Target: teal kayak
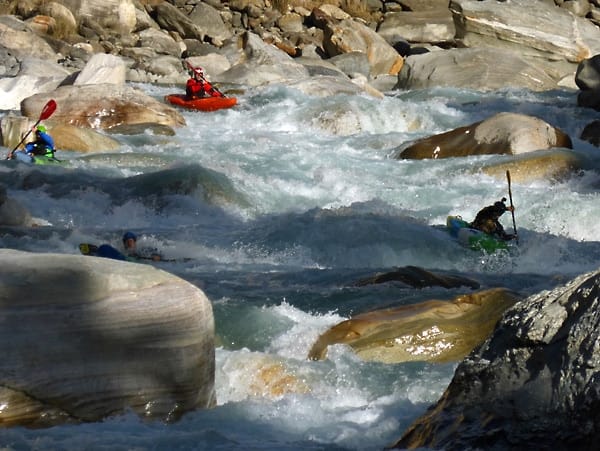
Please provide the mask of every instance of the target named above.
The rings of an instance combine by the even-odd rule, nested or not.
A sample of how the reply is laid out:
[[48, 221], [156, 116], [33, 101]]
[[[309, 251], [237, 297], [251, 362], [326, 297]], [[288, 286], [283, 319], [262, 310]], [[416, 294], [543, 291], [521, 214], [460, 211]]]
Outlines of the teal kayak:
[[504, 249], [508, 249], [508, 245], [506, 241], [500, 239], [473, 228], [469, 227], [469, 223], [465, 221], [459, 216], [448, 216], [446, 226], [451, 235], [459, 241], [459, 243], [466, 247], [476, 250], [492, 253], [498, 250]]

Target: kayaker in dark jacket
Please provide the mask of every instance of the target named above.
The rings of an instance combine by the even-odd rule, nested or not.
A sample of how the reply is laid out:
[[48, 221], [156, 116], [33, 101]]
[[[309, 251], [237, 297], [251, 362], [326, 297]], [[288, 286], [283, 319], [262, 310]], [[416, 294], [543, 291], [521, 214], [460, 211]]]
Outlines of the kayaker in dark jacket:
[[130, 261], [135, 261], [143, 259], [149, 260], [158, 261], [162, 260], [162, 256], [153, 250], [146, 250], [146, 252], [140, 252], [137, 248], [137, 236], [133, 232], [127, 231], [122, 238], [123, 246], [125, 251], [126, 259]]
[[223, 97], [223, 95], [208, 82], [204, 76], [202, 68], [189, 68], [190, 78], [186, 84], [186, 95], [190, 100], [193, 99], [208, 97]]
[[474, 220], [470, 225], [470, 227], [478, 230], [506, 241], [514, 239], [517, 235], [506, 233], [499, 221], [500, 216], [506, 211], [514, 211], [514, 207], [512, 206], [507, 207], [505, 204], [506, 198], [502, 198], [501, 201], [497, 201], [492, 205], [485, 207], [478, 212]]

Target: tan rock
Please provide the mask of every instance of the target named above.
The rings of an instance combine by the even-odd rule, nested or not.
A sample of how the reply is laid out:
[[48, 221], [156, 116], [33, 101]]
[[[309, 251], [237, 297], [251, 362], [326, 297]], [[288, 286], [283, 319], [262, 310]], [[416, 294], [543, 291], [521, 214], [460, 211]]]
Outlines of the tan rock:
[[561, 181], [575, 174], [586, 167], [585, 159], [580, 155], [571, 151], [559, 149], [552, 149], [532, 152], [512, 158], [508, 161], [486, 165], [477, 169], [500, 180], [506, 180], [506, 171], [509, 170], [511, 174], [511, 180], [518, 182], [527, 182], [544, 180], [557, 181]]
[[79, 18], [86, 17], [94, 19], [104, 28], [111, 29], [120, 33], [125, 34], [129, 33], [135, 28], [136, 22], [136, 9], [132, 0], [63, 0], [62, 3], [72, 12], [74, 16]]
[[347, 344], [364, 360], [391, 363], [414, 361], [447, 362], [460, 360], [476, 346], [485, 340], [505, 310], [520, 299], [518, 295], [503, 288], [497, 288], [459, 296], [452, 301], [430, 300], [416, 304], [364, 313], [335, 325], [318, 338], [309, 353], [309, 359], [321, 360], [326, 357], [327, 347], [333, 344]]
[[569, 136], [541, 119], [525, 115], [512, 113], [500, 113], [483, 121], [419, 140], [402, 146], [396, 156], [400, 159], [436, 159], [477, 155], [500, 154], [516, 155], [534, 151], [557, 147], [571, 148], [572, 144]]
[[65, 37], [77, 31], [77, 22], [71, 11], [66, 7], [58, 2], [52, 1], [47, 3], [42, 3], [40, 6], [40, 12], [45, 15], [52, 17], [55, 21], [55, 28], [53, 31], [53, 35], [59, 37]]
[[57, 57], [56, 52], [40, 37], [27, 28], [21, 23], [21, 29], [17, 28], [19, 24], [15, 23], [13, 28], [5, 23], [0, 23], [0, 46], [4, 47], [14, 52], [17, 57], [22, 58], [29, 56], [44, 59], [55, 60]]
[[79, 127], [67, 124], [58, 124], [54, 126], [47, 124], [48, 131], [55, 141], [55, 146], [57, 150], [68, 150], [82, 152], [102, 152], [113, 151], [118, 149], [122, 146], [118, 141], [92, 129]]
[[371, 66], [371, 75], [374, 76], [385, 74], [394, 75], [398, 73], [402, 66], [402, 58], [391, 45], [390, 45], [379, 35], [376, 32], [365, 25], [353, 20], [343, 20], [337, 23], [329, 22], [324, 29], [323, 46], [329, 56], [333, 56], [344, 53], [359, 51], [367, 54], [369, 62]]
[[119, 125], [128, 124], [153, 123], [175, 127], [185, 126], [185, 119], [177, 110], [157, 100], [138, 89], [124, 85], [102, 84], [93, 85], [63, 86], [49, 93], [42, 93], [26, 98], [21, 104], [21, 111], [23, 115], [37, 119], [43, 107], [51, 98], [57, 102], [57, 108], [52, 117], [53, 121], [84, 127], [106, 129]]
[[[0, 119], [0, 126], [2, 137], [2, 145], [12, 150], [21, 143], [22, 139], [30, 130], [32, 124], [28, 118], [21, 116], [16, 116], [12, 114], [8, 114]], [[0, 156], [2, 157], [6, 157], [9, 151], [7, 150], [5, 155]]]
[[325, 15], [333, 19], [338, 20], [342, 20], [351, 19], [351, 16], [336, 5], [324, 3], [317, 8]]

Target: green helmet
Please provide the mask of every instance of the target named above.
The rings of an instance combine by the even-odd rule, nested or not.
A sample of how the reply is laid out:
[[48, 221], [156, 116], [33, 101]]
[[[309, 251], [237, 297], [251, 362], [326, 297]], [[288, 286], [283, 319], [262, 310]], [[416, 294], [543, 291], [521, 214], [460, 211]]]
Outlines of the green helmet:
[[38, 125], [37, 127], [37, 131], [45, 133], [47, 132], [47, 128], [43, 125]]

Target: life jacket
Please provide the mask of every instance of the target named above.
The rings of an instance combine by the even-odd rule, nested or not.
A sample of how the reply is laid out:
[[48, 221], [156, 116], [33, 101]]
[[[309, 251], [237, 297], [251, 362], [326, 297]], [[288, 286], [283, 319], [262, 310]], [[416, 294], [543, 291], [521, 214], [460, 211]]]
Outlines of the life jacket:
[[40, 156], [42, 155], [50, 158], [54, 157], [55, 148], [54, 147], [54, 141], [52, 137], [48, 134], [44, 132], [36, 131], [36, 137], [37, 137], [35, 141], [27, 144], [25, 147], [27, 153]]
[[503, 226], [499, 222], [499, 218], [502, 214], [505, 211], [500, 209], [495, 205], [484, 207], [481, 211], [479, 211], [474, 220], [470, 225], [471, 228], [477, 229], [491, 235], [502, 235], [504, 232]]
[[201, 81], [197, 80], [193, 78], [189, 78], [186, 84], [186, 93], [187, 97], [192, 98], [204, 97], [204, 87]]
[[216, 90], [212, 86], [208, 81], [204, 80], [198, 80], [194, 78], [189, 78], [186, 84], [186, 93], [187, 97], [192, 98], [202, 98], [206, 96], [217, 97], [223, 96]]

